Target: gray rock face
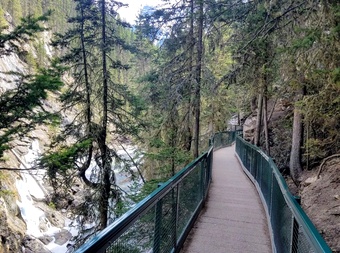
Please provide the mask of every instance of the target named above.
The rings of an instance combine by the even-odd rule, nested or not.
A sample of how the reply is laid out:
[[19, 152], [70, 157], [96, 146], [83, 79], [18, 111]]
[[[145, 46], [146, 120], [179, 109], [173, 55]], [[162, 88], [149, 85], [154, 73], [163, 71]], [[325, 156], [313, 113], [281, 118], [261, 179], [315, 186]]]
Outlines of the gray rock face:
[[0, 172], [0, 191], [2, 191], [2, 196], [0, 196], [0, 252], [21, 252], [21, 241], [24, 236], [24, 231], [26, 231], [26, 227], [25, 224], [20, 217], [20, 213], [16, 204], [17, 196], [16, 197], [15, 178], [15, 174], [7, 172]]
[[60, 232], [54, 235], [55, 241], [56, 244], [61, 245], [65, 244], [68, 241], [72, 238], [72, 234], [67, 230], [66, 229], [62, 229]]
[[244, 139], [250, 142], [253, 142], [254, 138], [254, 133], [256, 129], [256, 114], [255, 116], [251, 115], [245, 121], [243, 125], [243, 135]]
[[[268, 117], [269, 139], [270, 151], [271, 157], [273, 157], [279, 169], [283, 170], [288, 167], [291, 143], [291, 138], [292, 134], [290, 125], [292, 121], [292, 107], [288, 100], [283, 99], [279, 99], [275, 101], [271, 100], [268, 101], [268, 111], [267, 113]], [[257, 110], [254, 109], [252, 114], [248, 117], [246, 119], [243, 126], [243, 137], [248, 141], [253, 143], [254, 139], [254, 134], [256, 130], [256, 116]], [[264, 135], [264, 131], [261, 131], [260, 141], [260, 145], [264, 147], [265, 136]]]
[[39, 240], [45, 245], [47, 245], [53, 241], [53, 237], [49, 236], [42, 236], [44, 237], [40, 237]]
[[[16, 172], [6, 172], [0, 171], [0, 211], [0, 253], [5, 253], [10, 252], [17, 253], [21, 252], [46, 253], [50, 252], [45, 246], [53, 241], [61, 245], [67, 242], [72, 236], [67, 230], [63, 229], [56, 234], [56, 238], [49, 236], [43, 236], [40, 238], [35, 238], [31, 236], [25, 236], [27, 228], [25, 223], [21, 215], [20, 210], [17, 204], [17, 200], [20, 200], [19, 194], [16, 188], [16, 181], [20, 174]], [[17, 82], [21, 76], [12, 73], [30, 74], [33, 69], [27, 63], [27, 55], [32, 54], [35, 58], [37, 55], [37, 50], [32, 44], [27, 43], [23, 40], [20, 44], [20, 54], [13, 53], [8, 55], [2, 55], [0, 58], [0, 95], [9, 90], [17, 88]], [[25, 137], [18, 138], [11, 143], [14, 152], [6, 152], [6, 161], [1, 161], [0, 166], [12, 168], [18, 168], [20, 165], [20, 160], [29, 150], [33, 139], [38, 139], [42, 147], [50, 142], [49, 131], [53, 131], [46, 126], [40, 126]], [[31, 196], [35, 203], [34, 206], [44, 211], [46, 217], [42, 217], [39, 221], [39, 228], [41, 232], [47, 231], [51, 225], [62, 229], [65, 225], [65, 218], [61, 213], [46, 205], [47, 200]], [[48, 101], [43, 101], [43, 106], [45, 110], [52, 111], [58, 110], [58, 100], [56, 94], [50, 94]], [[53, 53], [49, 44], [51, 37], [51, 33], [48, 31], [42, 33], [42, 37], [36, 38], [43, 42], [46, 55], [51, 58]], [[9, 30], [14, 30], [12, 17], [5, 11], [5, 17], [9, 23]]]
[[27, 253], [51, 253], [40, 240], [34, 238], [29, 236], [26, 236], [23, 241], [24, 252]]

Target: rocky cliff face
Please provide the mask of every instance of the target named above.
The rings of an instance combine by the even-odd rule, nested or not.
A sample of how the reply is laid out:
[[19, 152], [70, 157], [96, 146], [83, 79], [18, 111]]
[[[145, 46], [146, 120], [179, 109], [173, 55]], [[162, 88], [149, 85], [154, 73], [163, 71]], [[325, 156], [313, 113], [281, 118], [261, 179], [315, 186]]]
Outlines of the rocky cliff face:
[[[274, 158], [275, 162], [280, 170], [288, 169], [289, 164], [289, 160], [291, 144], [292, 132], [292, 123], [293, 109], [290, 103], [283, 99], [277, 99], [268, 101], [268, 110], [267, 114], [269, 118], [268, 123], [269, 133], [270, 155]], [[257, 110], [253, 110], [252, 114], [245, 119], [243, 127], [243, 135], [246, 140], [252, 143], [254, 142], [254, 133], [256, 129], [256, 122]], [[264, 147], [264, 142], [265, 138], [263, 130], [260, 138], [261, 142], [261, 146]]]
[[18, 175], [16, 173], [4, 172], [0, 172], [0, 253], [13, 252], [22, 252], [21, 243], [25, 235], [23, 234], [26, 230], [26, 225], [21, 218], [21, 214], [16, 202], [19, 198], [15, 184], [16, 179]]
[[[26, 225], [22, 219], [21, 214], [16, 202], [19, 200], [19, 195], [16, 188], [15, 182], [19, 174], [14, 172], [6, 171], [0, 171], [0, 253], [11, 252], [22, 252], [22, 242], [25, 235]], [[7, 74], [10, 72], [17, 72], [26, 74], [28, 71], [28, 65], [20, 59], [17, 54], [11, 54], [11, 55], [0, 56], [0, 94], [7, 90], [15, 88], [18, 77], [12, 74]], [[5, 162], [0, 163], [1, 167], [18, 168], [20, 164], [14, 155], [10, 152], [5, 154]], [[24, 142], [20, 142], [18, 153], [23, 155], [28, 149]]]
[[[0, 170], [0, 253], [15, 252], [51, 252], [48, 246], [53, 241], [55, 249], [63, 245], [66, 253], [66, 243], [72, 236], [70, 232], [64, 228], [66, 220], [61, 213], [48, 206], [46, 198], [36, 199], [28, 191], [24, 197], [20, 192], [22, 186], [17, 182], [25, 181], [24, 173], [30, 174], [25, 172], [6, 170]], [[26, 44], [24, 43], [20, 45], [21, 53], [6, 55], [0, 57], [0, 96], [4, 91], [16, 88], [16, 83], [19, 77], [13, 73], [29, 74], [33, 69], [28, 60], [28, 55], [33, 56], [35, 62], [37, 62], [39, 56], [34, 44], [43, 45], [44, 52], [43, 53], [44, 57], [51, 57], [53, 52], [49, 44], [51, 33], [45, 32], [36, 39], [36, 43]], [[4, 161], [0, 161], [0, 167], [7, 168], [19, 168], [21, 164], [25, 161], [25, 155], [30, 151], [33, 140], [37, 140], [42, 148], [45, 144], [49, 142], [49, 129], [45, 126], [41, 126], [26, 137], [15, 140], [11, 145], [13, 149], [5, 153], [4, 157]], [[35, 210], [44, 214], [39, 217], [37, 227], [42, 236], [26, 235], [29, 228], [27, 221], [23, 216], [23, 212], [28, 210], [21, 206], [28, 199], [32, 200]], [[53, 100], [45, 103], [46, 107], [52, 110], [56, 109]], [[56, 228], [53, 236], [47, 236], [43, 233], [48, 231], [51, 227]], [[10, 19], [9, 13], [5, 16]], [[34, 187], [31, 183], [29, 187]], [[7, 29], [13, 29], [12, 26]], [[39, 52], [41, 55], [41, 46]]]

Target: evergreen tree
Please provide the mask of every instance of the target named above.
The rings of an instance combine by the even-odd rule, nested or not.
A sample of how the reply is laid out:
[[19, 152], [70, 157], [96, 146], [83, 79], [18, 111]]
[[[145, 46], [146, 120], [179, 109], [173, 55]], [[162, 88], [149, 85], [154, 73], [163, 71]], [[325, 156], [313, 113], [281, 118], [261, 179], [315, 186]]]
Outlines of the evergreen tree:
[[[2, 158], [4, 151], [11, 148], [11, 141], [15, 138], [23, 136], [37, 125], [57, 120], [57, 116], [44, 110], [43, 100], [47, 98], [49, 91], [57, 91], [62, 85], [60, 78], [60, 69], [56, 63], [51, 65], [48, 69], [41, 69], [37, 74], [29, 75], [25, 75], [18, 73], [7, 73], [18, 76], [15, 89], [8, 90], [1, 94], [0, 99], [0, 106], [1, 110], [0, 119], [0, 157]], [[15, 28], [11, 33], [1, 33], [0, 38], [0, 55], [9, 54], [20, 51], [18, 44], [27, 38], [32, 39], [38, 33], [44, 30], [41, 23], [47, 20], [48, 14], [43, 16], [35, 18], [30, 16], [22, 20], [22, 23]]]
[[[156, 9], [147, 9], [141, 16], [137, 27], [147, 40], [159, 40], [159, 53], [154, 58], [157, 63], [143, 81], [146, 85], [142, 91], [152, 98], [146, 102], [150, 105], [150, 114], [151, 128], [148, 148], [150, 156], [144, 166], [155, 168], [162, 167], [162, 176], [166, 170], [169, 175], [175, 172], [186, 163], [191, 155], [196, 156], [207, 146], [200, 142], [201, 135], [209, 136], [216, 128], [216, 123], [222, 119], [211, 117], [214, 98], [220, 100], [223, 92], [219, 92], [218, 86], [219, 79], [214, 74], [215, 69], [221, 67], [214, 62], [207, 64], [211, 57], [207, 52], [210, 41], [208, 37], [215, 31], [216, 24], [209, 11], [214, 4], [209, 1], [179, 1], [170, 6], [162, 6]], [[227, 71], [230, 63], [230, 53], [224, 56], [226, 63], [221, 71]], [[221, 130], [226, 130], [226, 120], [223, 119], [223, 126]], [[151, 171], [150, 177], [159, 177], [155, 172], [153, 176]], [[166, 158], [167, 171], [163, 165]], [[211, 91], [221, 96], [212, 96]], [[211, 54], [215, 53], [215, 50], [211, 49]]]
[[[60, 58], [70, 69], [73, 80], [62, 96], [65, 112], [71, 116], [67, 119], [70, 123], [66, 124], [61, 134], [57, 137], [52, 149], [41, 161], [41, 166], [47, 167], [50, 175], [50, 179], [57, 193], [60, 194], [62, 189], [68, 188], [74, 181], [75, 176], [80, 176], [89, 188], [89, 199], [79, 207], [80, 214], [88, 221], [92, 218], [97, 224], [93, 232], [105, 228], [114, 218], [115, 203], [121, 202], [120, 193], [115, 181], [115, 176], [112, 167], [112, 159], [120, 159], [115, 147], [121, 140], [120, 136], [128, 137], [138, 135], [138, 111], [134, 103], [135, 98], [124, 84], [118, 83], [118, 76], [121, 71], [130, 68], [127, 64], [117, 57], [117, 50], [131, 50], [131, 46], [127, 44], [117, 31], [123, 27], [129, 27], [126, 23], [120, 21], [115, 10], [123, 5], [118, 2], [111, 3], [103, 0], [98, 2], [93, 0], [75, 0], [77, 15], [69, 20], [73, 28], [69, 30], [63, 35], [59, 35], [54, 44], [67, 52]], [[87, 178], [91, 171], [95, 171], [91, 178]], [[91, 208], [96, 212], [88, 212]]]
[[[311, 105], [315, 106], [317, 104], [333, 112], [325, 115], [336, 116], [333, 105], [321, 105], [320, 101], [334, 101], [331, 103], [337, 104], [333, 98], [326, 95], [327, 99], [320, 99], [325, 87], [334, 87], [334, 80], [331, 73], [336, 73], [336, 65], [338, 61], [335, 55], [339, 51], [337, 28], [337, 16], [339, 4], [332, 1], [325, 1], [321, 3], [317, 1], [270, 1], [238, 2], [231, 1], [227, 2], [216, 2], [213, 11], [217, 21], [229, 26], [233, 32], [229, 43], [233, 45], [233, 51], [234, 65], [232, 70], [226, 73], [222, 79], [241, 85], [251, 91], [250, 96], [252, 101], [258, 101], [257, 112], [257, 128], [255, 136], [255, 144], [262, 145], [269, 154], [270, 143], [269, 139], [283, 139], [278, 136], [283, 132], [276, 129], [269, 129], [270, 115], [266, 115], [270, 109], [266, 108], [267, 100], [282, 98], [294, 101], [292, 106], [294, 110], [288, 124], [281, 124], [293, 132], [292, 137], [284, 138], [283, 143], [289, 143], [291, 148], [286, 155], [279, 155], [275, 157], [280, 167], [290, 167], [290, 174], [297, 184], [306, 157], [323, 157], [338, 151], [332, 146], [338, 140], [336, 131], [331, 134], [332, 138], [331, 145], [323, 145], [323, 136], [314, 122], [321, 122], [312, 116], [318, 109], [311, 110]], [[303, 155], [303, 144], [304, 142], [307, 154]], [[331, 120], [322, 120], [327, 126]], [[277, 150], [275, 142], [272, 148]], [[327, 84], [325, 86], [317, 85], [321, 83]], [[280, 147], [286, 144], [280, 143]]]
[[[164, 89], [168, 91], [165, 93], [161, 92], [164, 97], [159, 102], [165, 105], [157, 106], [157, 109], [161, 107], [167, 116], [163, 117], [163, 126], [169, 129], [169, 134], [166, 134], [167, 130], [163, 129], [165, 135], [156, 137], [174, 149], [179, 146], [183, 153], [191, 151], [194, 156], [198, 156], [199, 137], [200, 109], [201, 105], [200, 90], [202, 70], [203, 39], [203, 2], [199, 1], [190, 1], [188, 2], [176, 2], [170, 8], [166, 7], [159, 8], [155, 10], [145, 12], [141, 17], [140, 24], [140, 28], [147, 38], [161, 40], [161, 54], [162, 60], [154, 71], [159, 71], [158, 80], [159, 90]], [[167, 28], [169, 23], [171, 23], [171, 29]], [[170, 167], [176, 167], [176, 164]]]

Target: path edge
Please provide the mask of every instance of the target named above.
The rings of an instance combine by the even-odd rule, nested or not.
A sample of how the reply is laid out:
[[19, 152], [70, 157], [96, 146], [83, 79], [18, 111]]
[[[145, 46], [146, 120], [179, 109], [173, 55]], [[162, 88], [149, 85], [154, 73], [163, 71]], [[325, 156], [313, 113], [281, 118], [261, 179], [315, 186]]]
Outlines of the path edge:
[[261, 190], [259, 185], [252, 175], [249, 172], [245, 167], [242, 162], [238, 154], [235, 152], [234, 154], [238, 161], [243, 171], [254, 185], [259, 195], [263, 206], [265, 211], [267, 221], [268, 231], [269, 231], [271, 244], [272, 250], [273, 253], [277, 253], [275, 246], [274, 237], [270, 216], [268, 211], [268, 207]]

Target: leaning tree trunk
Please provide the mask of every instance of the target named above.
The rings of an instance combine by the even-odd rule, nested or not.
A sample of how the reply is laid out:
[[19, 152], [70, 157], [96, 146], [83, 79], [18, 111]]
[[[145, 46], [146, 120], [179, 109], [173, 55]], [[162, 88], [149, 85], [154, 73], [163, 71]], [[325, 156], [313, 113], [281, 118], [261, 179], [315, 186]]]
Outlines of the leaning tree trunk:
[[268, 156], [270, 156], [270, 152], [269, 137], [268, 120], [268, 115], [267, 100], [268, 102], [267, 95], [267, 89], [265, 89], [265, 93], [263, 97], [263, 125], [265, 137], [265, 145], [266, 151]]
[[295, 183], [298, 183], [300, 175], [302, 171], [301, 162], [301, 152], [302, 138], [303, 128], [302, 119], [302, 115], [298, 108], [295, 108], [294, 111], [293, 127], [292, 140], [292, 144], [290, 156], [290, 161], [289, 165], [290, 169], [290, 174], [292, 178]]
[[[88, 63], [87, 58], [85, 40], [85, 20], [84, 5], [80, 2], [81, 25], [80, 32], [80, 37], [82, 57], [84, 68], [84, 76], [86, 95], [86, 131], [87, 138], [92, 138], [93, 133], [92, 124], [92, 119], [91, 96], [91, 85], [89, 79]], [[80, 170], [79, 174], [85, 183], [85, 184], [89, 186], [93, 186], [93, 183], [88, 180], [85, 175], [91, 163], [93, 154], [93, 143], [91, 143], [88, 149], [87, 159], [83, 166]]]
[[257, 115], [256, 125], [254, 141], [254, 145], [259, 146], [260, 142], [261, 124], [262, 119], [263, 103], [263, 92], [261, 91], [258, 97]]

